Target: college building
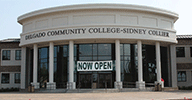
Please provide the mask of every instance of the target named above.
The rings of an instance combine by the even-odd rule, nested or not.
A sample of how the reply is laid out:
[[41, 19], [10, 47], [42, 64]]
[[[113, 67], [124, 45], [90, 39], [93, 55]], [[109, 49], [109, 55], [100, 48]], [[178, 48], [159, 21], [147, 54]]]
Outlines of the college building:
[[0, 88], [13, 87], [18, 87], [21, 89], [27, 89], [29, 85], [33, 85], [37, 89], [45, 88], [46, 89], [58, 89], [62, 88], [67, 89], [84, 89], [113, 88], [134, 88], [145, 89], [145, 87], [151, 87], [151, 84], [161, 84], [165, 87], [190, 86], [192, 85], [192, 65], [191, 67], [192, 48], [191, 35], [176, 35], [176, 31], [174, 28], [174, 24], [178, 18], [178, 14], [166, 10], [144, 6], [120, 4], [82, 4], [78, 5], [62, 6], [38, 10], [20, 16], [17, 21], [22, 25], [22, 32], [19, 39], [6, 39], [0, 41], [1, 58], [0, 63]]

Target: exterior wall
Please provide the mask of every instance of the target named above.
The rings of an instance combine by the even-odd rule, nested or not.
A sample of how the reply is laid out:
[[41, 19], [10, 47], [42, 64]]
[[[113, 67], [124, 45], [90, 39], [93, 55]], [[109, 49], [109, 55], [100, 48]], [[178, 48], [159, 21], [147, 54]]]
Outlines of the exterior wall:
[[[70, 48], [69, 63], [69, 85], [75, 86], [75, 83], [73, 79], [74, 72], [74, 68], [73, 45], [83, 43], [115, 43], [116, 47], [116, 54], [120, 54], [119, 46], [118, 44], [122, 43], [126, 43], [139, 44], [140, 52], [140, 66], [139, 68], [142, 73], [142, 44], [156, 45], [158, 59], [160, 59], [159, 54], [160, 56], [159, 50], [160, 46], [169, 46], [173, 44], [177, 43], [176, 36], [176, 32], [174, 29], [174, 23], [178, 18], [178, 14], [169, 11], [143, 6], [128, 5], [114, 4], [87, 4], [83, 5], [64, 6], [52, 8], [45, 9], [36, 11], [23, 15], [18, 18], [18, 22], [23, 26], [23, 30], [20, 36], [21, 36], [20, 46], [23, 48], [28, 47], [34, 49], [33, 61], [33, 85], [38, 86], [37, 77], [37, 61], [38, 57], [37, 54], [38, 48], [42, 47], [49, 46], [49, 50], [52, 51], [54, 45], [58, 45], [69, 44]], [[120, 58], [116, 56], [116, 76], [116, 80], [118, 84], [123, 84], [119, 81], [119, 77], [120, 69]], [[139, 86], [143, 87], [144, 84], [141, 73], [138, 87]], [[162, 81], [161, 80], [161, 73], [158, 73], [158, 82]], [[23, 61], [22, 61], [22, 71], [26, 65]], [[158, 65], [158, 72], [161, 72], [159, 60]], [[50, 69], [49, 74], [52, 81], [52, 73]], [[52, 68], [53, 64], [49, 62], [49, 67]], [[50, 55], [54, 52], [49, 52]], [[136, 30], [135, 33], [131, 31]], [[175, 60], [171, 61], [175, 63]], [[171, 67], [175, 67], [173, 64]], [[24, 84], [21, 86], [24, 87]], [[53, 56], [49, 56], [52, 58]]]
[[[20, 84], [16, 83], [14, 83], [14, 74], [16, 73], [20, 73], [21, 69], [20, 64], [21, 66], [20, 62], [21, 64], [21, 60], [15, 60], [15, 50], [21, 50], [19, 46], [19, 42], [15, 43], [16, 42], [0, 42], [0, 58], [1, 56], [0, 63], [1, 63], [0, 66], [0, 88], [4, 88], [19, 87], [20, 89]], [[11, 50], [11, 55], [9, 56], [11, 56], [10, 60], [6, 61], [2, 60], [2, 50]], [[2, 73], [9, 73], [10, 75], [10, 80], [9, 84], [3, 84], [1, 83]]]
[[[81, 5], [66, 7], [59, 7], [41, 10], [32, 12], [19, 17], [17, 21], [23, 25], [23, 31], [21, 34], [21, 41], [20, 46], [24, 46], [24, 45], [44, 42], [55, 41], [74, 40], [97, 39], [124, 39], [154, 41], [168, 42], [173, 43], [177, 43], [176, 38], [176, 32], [174, 29], [174, 23], [177, 19], [178, 15], [174, 13], [165, 11], [164, 10], [156, 9], [152, 12], [151, 10], [154, 10], [154, 8], [138, 6], [126, 5], [110, 5]], [[89, 30], [91, 28], [97, 28], [104, 29], [111, 28], [120, 28], [120, 32], [110, 33], [99, 32], [95, 33], [90, 33]], [[48, 36], [49, 32], [64, 30], [68, 30], [69, 29], [79, 29], [81, 31], [74, 34], [67, 34]], [[122, 31], [124, 28], [143, 29], [147, 32], [146, 33], [142, 32], [138, 34], [134, 34], [124, 33]], [[147, 31], [152, 30], [159, 32], [168, 32], [170, 36], [164, 36], [150, 35]], [[38, 36], [38, 38], [26, 39], [28, 35], [30, 37], [34, 35], [40, 34], [45, 32], [45, 36]], [[86, 10], [82, 8], [87, 7]], [[69, 10], [70, 7], [73, 10]], [[113, 6], [113, 8], [110, 7]]]
[[185, 71], [186, 73], [186, 82], [177, 82], [177, 85], [180, 86], [192, 86], [192, 59], [190, 51], [190, 47], [192, 47], [192, 40], [190, 39], [178, 39], [178, 45], [177, 43], [176, 47], [184, 47], [185, 49], [185, 57], [178, 57], [176, 58], [177, 62], [176, 60], [177, 64], [177, 71]]

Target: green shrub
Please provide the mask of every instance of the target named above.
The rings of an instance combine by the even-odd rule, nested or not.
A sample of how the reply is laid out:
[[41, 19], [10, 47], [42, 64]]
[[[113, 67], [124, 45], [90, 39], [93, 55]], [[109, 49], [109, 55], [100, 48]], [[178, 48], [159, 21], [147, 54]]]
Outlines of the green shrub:
[[192, 90], [192, 86], [188, 86], [188, 87], [183, 86], [178, 88], [180, 89], [178, 90]]
[[19, 88], [15, 88], [11, 87], [13, 88], [4, 88], [6, 89], [2, 88], [1, 87], [0, 92], [8, 92], [19, 91]]

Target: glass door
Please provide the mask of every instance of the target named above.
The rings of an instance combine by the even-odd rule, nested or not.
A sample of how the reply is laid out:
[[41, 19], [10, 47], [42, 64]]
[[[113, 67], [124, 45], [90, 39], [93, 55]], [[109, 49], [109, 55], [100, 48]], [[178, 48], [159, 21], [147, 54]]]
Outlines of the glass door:
[[80, 74], [79, 79], [80, 88], [91, 88], [92, 84], [92, 74]]
[[99, 79], [98, 88], [112, 88], [112, 74], [110, 73], [100, 73], [99, 75]]

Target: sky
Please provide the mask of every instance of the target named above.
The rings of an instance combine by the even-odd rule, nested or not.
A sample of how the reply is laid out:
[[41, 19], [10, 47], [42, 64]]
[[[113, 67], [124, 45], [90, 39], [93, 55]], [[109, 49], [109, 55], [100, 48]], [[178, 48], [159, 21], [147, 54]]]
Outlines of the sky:
[[20, 33], [22, 33], [22, 26], [17, 22], [17, 18], [22, 15], [32, 11], [38, 10], [51, 7], [61, 6], [79, 4], [99, 3], [107, 3], [126, 4], [131, 4], [147, 6], [154, 7], [171, 11], [176, 13], [179, 14], [179, 18], [176, 22], [174, 26], [174, 27], [177, 32], [176, 34], [179, 35], [186, 35], [191, 34], [192, 36], [192, 24], [191, 26], [192, 20], [192, 8], [191, 3], [192, 5], [192, 0], [0, 0], [0, 40], [10, 38], [18, 38], [20, 37]]

